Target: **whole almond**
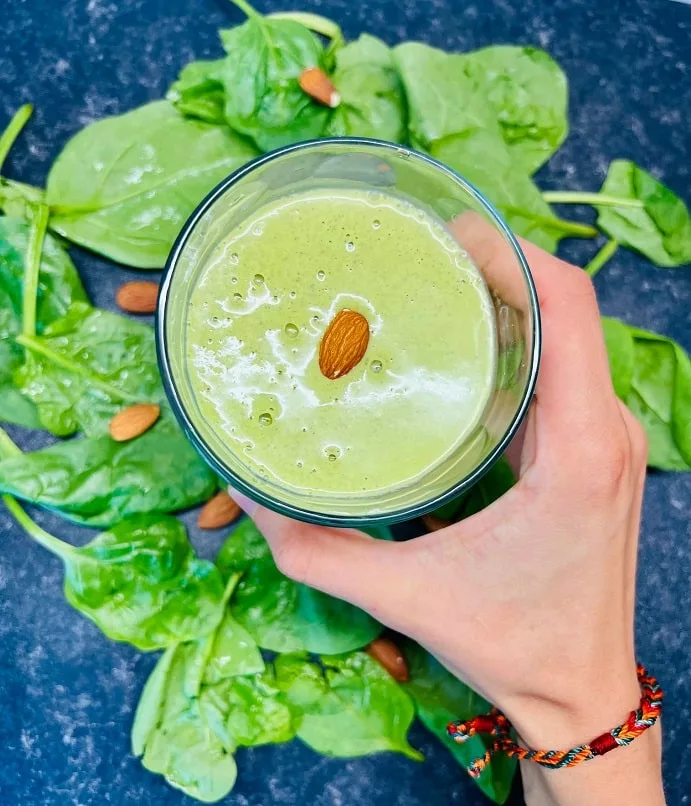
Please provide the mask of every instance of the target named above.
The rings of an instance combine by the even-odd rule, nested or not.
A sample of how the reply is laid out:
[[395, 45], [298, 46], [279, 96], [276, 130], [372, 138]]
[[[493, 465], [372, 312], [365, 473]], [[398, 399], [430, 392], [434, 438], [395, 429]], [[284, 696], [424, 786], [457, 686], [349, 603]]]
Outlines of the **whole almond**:
[[303, 91], [315, 100], [324, 105], [333, 108], [337, 107], [340, 103], [340, 95], [326, 73], [321, 69], [317, 67], [313, 67], [303, 70], [299, 77], [299, 85]]
[[221, 491], [207, 501], [199, 514], [197, 522], [197, 526], [202, 529], [216, 529], [224, 527], [228, 525], [238, 518], [242, 511], [238, 504], [235, 502], [227, 492]]
[[435, 531], [448, 527], [453, 524], [453, 521], [441, 518], [433, 514], [427, 514], [421, 518], [429, 533]]
[[407, 663], [400, 650], [393, 641], [387, 638], [378, 638], [368, 645], [366, 650], [369, 655], [379, 662], [382, 667], [396, 680], [400, 682], [407, 682], [409, 679], [409, 671]]
[[367, 320], [361, 313], [348, 309], [342, 309], [336, 315], [327, 328], [321, 340], [319, 351], [319, 366], [323, 375], [332, 380], [339, 378], [351, 371], [363, 358], [367, 349], [369, 341], [369, 325]]
[[123, 310], [130, 313], [141, 314], [151, 314], [156, 312], [158, 292], [158, 284], [152, 281], [134, 281], [123, 284], [116, 293], [116, 303]]
[[123, 409], [112, 418], [109, 425], [109, 433], [116, 442], [124, 442], [136, 438], [151, 428], [160, 416], [160, 408], [157, 404], [142, 403], [131, 405]]

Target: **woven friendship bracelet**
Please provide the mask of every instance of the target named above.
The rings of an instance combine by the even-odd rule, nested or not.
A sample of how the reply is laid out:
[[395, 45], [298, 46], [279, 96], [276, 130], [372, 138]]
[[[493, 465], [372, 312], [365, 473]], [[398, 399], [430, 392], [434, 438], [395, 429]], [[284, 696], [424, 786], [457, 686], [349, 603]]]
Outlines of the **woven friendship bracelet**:
[[664, 694], [656, 678], [649, 675], [642, 665], [638, 665], [637, 674], [641, 689], [641, 699], [639, 708], [631, 713], [625, 723], [595, 738], [591, 742], [569, 750], [534, 750], [521, 747], [511, 736], [512, 727], [507, 717], [494, 707], [487, 715], [479, 716], [467, 721], [450, 723], [447, 728], [450, 738], [458, 743], [462, 743], [479, 734], [491, 735], [495, 739], [482, 757], [474, 759], [468, 766], [468, 772], [474, 778], [479, 777], [490, 761], [493, 754], [499, 752], [518, 759], [532, 761], [552, 769], [569, 767], [605, 754], [618, 747], [627, 746], [656, 723], [660, 713]]

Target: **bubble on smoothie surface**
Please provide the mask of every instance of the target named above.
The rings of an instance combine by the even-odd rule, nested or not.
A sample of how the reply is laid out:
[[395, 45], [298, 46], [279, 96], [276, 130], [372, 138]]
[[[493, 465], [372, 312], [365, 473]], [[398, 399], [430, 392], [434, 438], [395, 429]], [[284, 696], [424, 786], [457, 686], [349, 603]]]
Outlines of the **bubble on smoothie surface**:
[[372, 223], [372, 226], [375, 230], [380, 228], [381, 226], [381, 221], [378, 219], [374, 219]]
[[239, 264], [239, 256], [236, 252], [232, 252], [229, 259], [232, 265], [236, 265]]
[[273, 422], [273, 418], [271, 414], [266, 411], [259, 416], [258, 421], [260, 425], [265, 426], [270, 426]]
[[318, 280], [322, 281], [326, 278], [326, 274], [323, 270], [319, 270], [316, 275]]
[[370, 368], [373, 373], [379, 373], [383, 370], [383, 365], [381, 361], [377, 360], [373, 360], [370, 364]]
[[293, 323], [288, 323], [285, 327], [285, 331], [286, 335], [292, 338], [296, 337], [299, 332], [299, 328]]
[[346, 251], [350, 252], [354, 252], [356, 248], [355, 244], [351, 241], [346, 241], [345, 246]]
[[260, 285], [264, 283], [264, 279], [265, 279], [263, 275], [259, 273], [258, 273], [256, 274], [255, 274], [253, 279], [255, 283], [255, 284]]
[[323, 452], [325, 456], [329, 462], [334, 462], [342, 456], [342, 452], [339, 446], [333, 445], [328, 445], [324, 447]]

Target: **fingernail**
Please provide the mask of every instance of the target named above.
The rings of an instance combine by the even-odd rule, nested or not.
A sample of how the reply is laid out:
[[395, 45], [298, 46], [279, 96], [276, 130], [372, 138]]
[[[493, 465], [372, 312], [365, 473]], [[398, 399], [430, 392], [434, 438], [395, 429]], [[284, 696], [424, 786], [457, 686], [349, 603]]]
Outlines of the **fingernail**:
[[233, 499], [249, 517], [252, 517], [258, 506], [258, 504], [250, 498], [228, 485], [227, 492]]

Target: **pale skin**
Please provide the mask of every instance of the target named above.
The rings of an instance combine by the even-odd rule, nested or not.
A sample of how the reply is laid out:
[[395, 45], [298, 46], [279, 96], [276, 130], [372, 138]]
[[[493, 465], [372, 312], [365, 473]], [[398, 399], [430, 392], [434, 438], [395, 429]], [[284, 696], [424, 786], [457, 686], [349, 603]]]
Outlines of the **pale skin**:
[[[392, 629], [413, 637], [508, 716], [526, 747], [568, 750], [622, 723], [641, 700], [635, 665], [633, 622], [638, 534], [646, 464], [646, 440], [640, 425], [613, 392], [593, 287], [585, 273], [524, 242], [523, 247], [536, 283], [542, 316], [544, 347], [535, 398], [520, 439], [511, 446], [509, 457], [520, 479], [508, 494], [472, 518], [405, 543], [380, 542], [354, 530], [322, 528], [287, 519], [238, 495], [238, 501], [266, 536], [280, 570], [288, 576], [360, 606]], [[521, 763], [526, 802], [530, 806], [598, 806], [611, 802], [664, 806], [659, 723], [631, 745], [570, 769], [546, 770], [531, 762]], [[481, 225], [467, 236], [475, 242], [469, 250], [489, 277], [497, 271], [502, 249]]]

